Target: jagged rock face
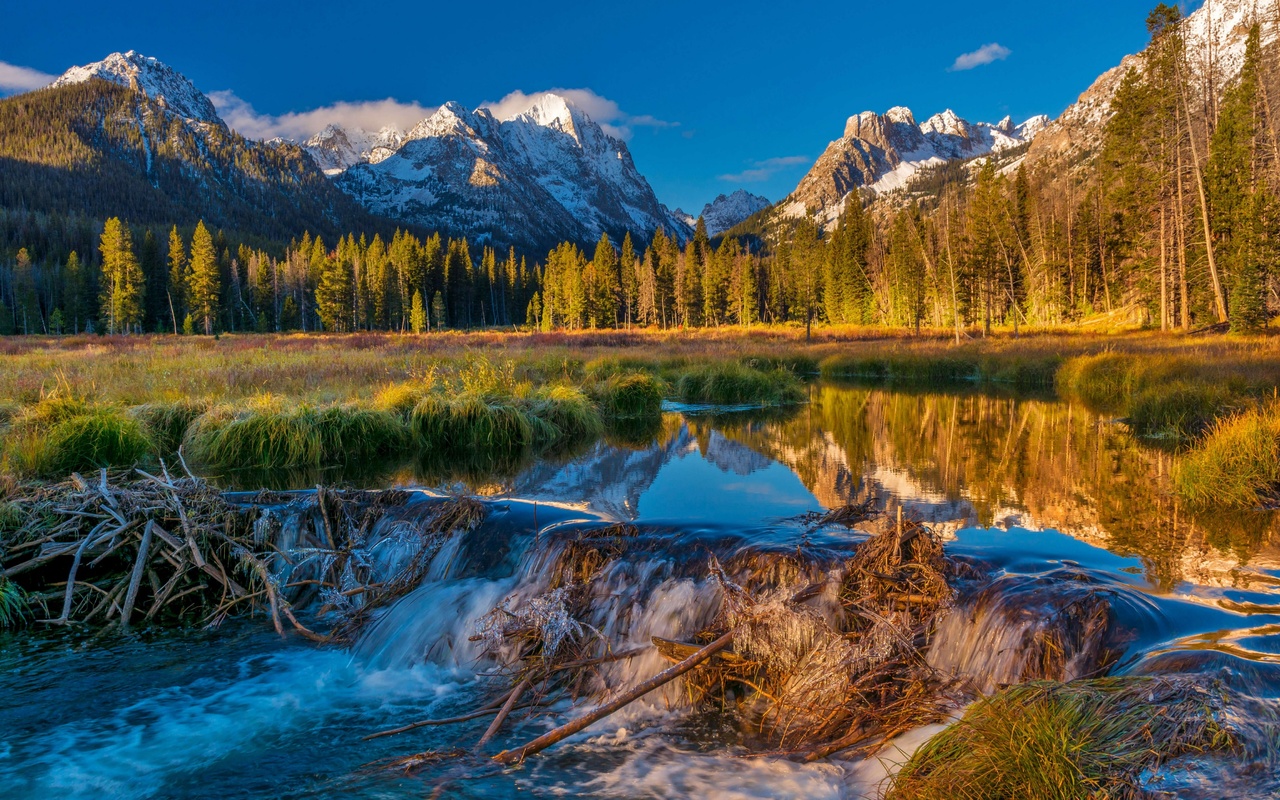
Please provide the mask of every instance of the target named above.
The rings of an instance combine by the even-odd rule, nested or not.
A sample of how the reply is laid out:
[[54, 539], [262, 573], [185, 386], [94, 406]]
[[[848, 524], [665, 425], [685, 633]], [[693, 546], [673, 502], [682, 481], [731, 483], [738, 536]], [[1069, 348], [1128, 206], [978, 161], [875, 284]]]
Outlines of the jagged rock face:
[[1008, 117], [997, 124], [967, 122], [948, 109], [918, 125], [910, 109], [897, 107], [882, 115], [867, 111], [849, 118], [843, 136], [830, 144], [782, 207], [786, 213], [796, 217], [812, 209], [827, 221], [836, 214], [850, 192], [864, 187], [880, 194], [902, 188], [920, 168], [958, 160], [965, 160], [1018, 147], [1034, 139], [1048, 123], [1047, 117], [1037, 116], [1016, 127]]
[[452, 101], [411, 129], [399, 151], [378, 162], [353, 166], [339, 177], [336, 184], [373, 212], [415, 224], [476, 237], [492, 243], [543, 247], [567, 240], [589, 243], [605, 232], [618, 241], [627, 231], [646, 238], [660, 227], [685, 239], [690, 231], [658, 202], [650, 186], [637, 170], [625, 144], [609, 136], [580, 109], [557, 95], [547, 94], [523, 112], [501, 121], [484, 108], [473, 112]]
[[[1277, 0], [1214, 0], [1203, 5], [1186, 20], [1184, 32], [1188, 52], [1197, 63], [1195, 69], [1200, 76], [1207, 72], [1207, 63], [1201, 54], [1213, 53], [1212, 76], [1215, 87], [1220, 90], [1238, 77], [1243, 61], [1250, 24], [1254, 18], [1262, 22], [1262, 43], [1267, 45], [1276, 39], [1276, 26], [1269, 23], [1277, 18]], [[1118, 66], [1104, 73], [1036, 139], [1028, 154], [1029, 161], [1051, 158], [1078, 158], [1096, 154], [1101, 148], [1105, 127], [1112, 115], [1111, 102], [1130, 69], [1141, 73], [1145, 67], [1143, 54], [1125, 56]]]
[[[305, 229], [330, 235], [377, 224], [390, 229], [392, 224], [375, 219], [331, 185], [297, 145], [279, 141], [266, 143], [248, 140], [230, 130], [217, 115], [212, 102], [184, 76], [158, 60], [133, 52], [112, 54], [98, 63], [71, 68], [45, 90], [3, 101], [22, 104], [48, 128], [77, 139], [96, 155], [91, 163], [49, 172], [44, 193], [19, 197], [18, 202], [41, 211], [48, 203], [59, 210], [74, 209], [94, 217], [129, 212], [131, 222], [191, 224], [202, 218], [212, 226], [285, 238]], [[37, 159], [4, 164], [5, 176], [14, 187], [40, 183], [31, 176], [48, 167]], [[76, 95], [78, 106], [57, 101], [63, 92]]]
[[134, 51], [123, 53], [113, 53], [103, 60], [88, 65], [71, 68], [50, 85], [56, 87], [81, 83], [96, 78], [138, 91], [164, 108], [182, 118], [222, 126], [223, 122], [218, 116], [212, 102], [191, 83], [185, 76], [154, 58], [144, 56]]
[[720, 194], [712, 202], [705, 205], [701, 213], [708, 235], [714, 237], [732, 228], [756, 213], [772, 205], [767, 198], [739, 189], [728, 195]]
[[347, 129], [335, 124], [331, 124], [305, 141], [302, 146], [309, 153], [326, 175], [334, 176], [358, 164], [367, 163], [377, 163], [392, 155], [404, 142], [406, 133], [392, 126], [387, 126], [376, 132], [371, 132], [358, 128]]

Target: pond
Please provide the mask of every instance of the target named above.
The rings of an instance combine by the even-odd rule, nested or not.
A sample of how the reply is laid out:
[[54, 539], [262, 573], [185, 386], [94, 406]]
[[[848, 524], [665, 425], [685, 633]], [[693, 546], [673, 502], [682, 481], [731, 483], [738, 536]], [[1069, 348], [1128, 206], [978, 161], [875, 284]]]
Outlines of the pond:
[[[261, 619], [228, 622], [218, 629], [105, 640], [27, 632], [0, 636], [0, 797], [86, 797], [240, 798], [259, 797], [557, 797], [874, 798], [888, 770], [939, 727], [911, 731], [874, 756], [803, 765], [779, 758], [747, 758], [732, 715], [690, 718], [672, 694], [656, 693], [515, 769], [464, 769], [446, 762], [411, 777], [368, 768], [374, 761], [420, 751], [472, 746], [488, 726], [485, 718], [365, 741], [367, 734], [418, 720], [457, 716], [472, 710], [494, 680], [471, 642], [481, 617], [507, 597], [531, 591], [545, 569], [544, 536], [560, 527], [620, 519], [641, 526], [652, 546], [614, 574], [616, 606], [602, 617], [617, 640], [644, 643], [650, 634], [677, 636], [706, 622], [713, 609], [705, 581], [692, 577], [711, 557], [746, 547], [850, 549], [861, 534], [806, 529], [799, 515], [866, 500], [925, 523], [943, 538], [948, 552], [1010, 579], [1010, 596], [1028, 597], [1064, 575], [1107, 596], [1115, 620], [1109, 674], [1189, 673], [1224, 682], [1251, 698], [1244, 727], [1272, 737], [1280, 677], [1280, 520], [1268, 511], [1192, 513], [1177, 501], [1168, 484], [1177, 453], [1134, 438], [1123, 425], [1060, 398], [967, 391], [912, 391], [819, 381], [802, 406], [766, 412], [670, 407], [650, 428], [543, 459], [494, 466], [394, 465], [370, 474], [220, 476], [228, 488], [306, 488], [322, 478], [371, 487], [424, 486], [482, 494], [499, 509], [468, 542], [371, 626], [350, 650], [276, 637]], [[1017, 675], [1022, 628], [1009, 635], [1012, 616], [960, 606], [940, 626], [929, 661], [989, 692]], [[1170, 767], [1148, 783], [1189, 798], [1280, 793], [1273, 756], [1250, 752]], [[601, 678], [616, 689], [656, 672], [663, 664], [647, 657], [614, 665]], [[516, 715], [499, 736], [502, 747], [517, 745], [549, 729], [547, 718]], [[1039, 624], [1024, 612], [1023, 628]]]

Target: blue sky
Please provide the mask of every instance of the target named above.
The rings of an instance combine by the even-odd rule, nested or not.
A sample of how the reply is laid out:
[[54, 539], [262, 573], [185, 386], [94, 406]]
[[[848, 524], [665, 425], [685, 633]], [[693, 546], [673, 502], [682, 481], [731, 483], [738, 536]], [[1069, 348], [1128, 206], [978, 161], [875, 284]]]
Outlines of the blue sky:
[[[349, 1], [180, 3], [139, 0], [122, 5], [70, 0], [49, 4], [4, 0], [5, 35], [0, 41], [0, 87], [34, 79], [14, 66], [51, 74], [131, 48], [166, 61], [207, 93], [230, 90], [218, 100], [227, 113], [264, 132], [299, 129], [326, 115], [289, 116], [346, 102], [328, 113], [358, 120], [391, 114], [405, 118], [453, 99], [471, 108], [520, 92], [563, 88], [590, 89], [590, 109], [627, 138], [636, 162], [664, 202], [695, 212], [718, 193], [741, 187], [777, 200], [791, 190], [851, 114], [906, 104], [921, 119], [949, 107], [973, 122], [1061, 113], [1099, 74], [1145, 44], [1145, 16], [1155, 0], [1099, 0], [962, 3], [925, 0], [910, 2], [630, 2], [384, 2], [366, 7]], [[398, 104], [357, 105], [391, 98]]]

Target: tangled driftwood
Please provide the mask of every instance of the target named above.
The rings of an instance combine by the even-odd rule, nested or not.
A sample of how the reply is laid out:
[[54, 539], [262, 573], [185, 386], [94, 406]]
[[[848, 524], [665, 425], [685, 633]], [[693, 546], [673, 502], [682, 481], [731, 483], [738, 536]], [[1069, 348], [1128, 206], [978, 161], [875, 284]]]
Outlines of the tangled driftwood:
[[[444, 540], [454, 532], [472, 527], [485, 517], [485, 507], [473, 498], [459, 497], [436, 502], [411, 525], [378, 526], [388, 510], [406, 504], [406, 492], [339, 492], [319, 487], [313, 493], [280, 495], [260, 493], [249, 502], [237, 502], [195, 476], [173, 477], [164, 469], [159, 477], [140, 470], [110, 476], [104, 469], [92, 481], [75, 474], [67, 482], [11, 488], [9, 501], [26, 521], [0, 537], [0, 563], [5, 577], [21, 586], [39, 624], [91, 626], [103, 632], [143, 623], [216, 625], [231, 615], [266, 612], [278, 633], [290, 629], [319, 642], [349, 643], [375, 611], [415, 588]], [[391, 540], [411, 554], [394, 573], [385, 576], [372, 567], [367, 553]], [[294, 542], [284, 547], [277, 542], [282, 519], [291, 517], [296, 527]], [[328, 632], [316, 632], [299, 620], [300, 607], [332, 626]]]

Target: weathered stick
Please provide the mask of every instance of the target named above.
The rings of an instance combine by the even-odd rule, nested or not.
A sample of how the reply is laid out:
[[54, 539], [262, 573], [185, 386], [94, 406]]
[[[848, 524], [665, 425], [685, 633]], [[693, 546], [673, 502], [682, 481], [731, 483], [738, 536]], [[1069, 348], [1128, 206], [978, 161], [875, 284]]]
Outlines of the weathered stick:
[[539, 752], [586, 728], [595, 722], [606, 717], [647, 694], [695, 668], [732, 643], [735, 632], [730, 631], [684, 660], [634, 687], [615, 699], [600, 706], [588, 714], [547, 733], [516, 749], [502, 752], [492, 757], [495, 761], [508, 765], [521, 762], [528, 756]]
[[[494, 706], [482, 709], [462, 715], [449, 718], [424, 720], [412, 723], [393, 729], [381, 731], [361, 737], [365, 741], [398, 734], [424, 727], [439, 726], [464, 722], [495, 714], [500, 710], [498, 706]], [[532, 707], [539, 704], [530, 702], [514, 706], [512, 710], [519, 710]]]
[[474, 748], [477, 751], [481, 750], [496, 734], [518, 700], [530, 683], [530, 679], [526, 676], [511, 692], [498, 713]]
[[127, 632], [130, 624], [130, 619], [146, 564], [153, 532], [153, 523], [148, 522], [144, 530], [129, 585], [121, 612], [121, 625], [122, 631]]

